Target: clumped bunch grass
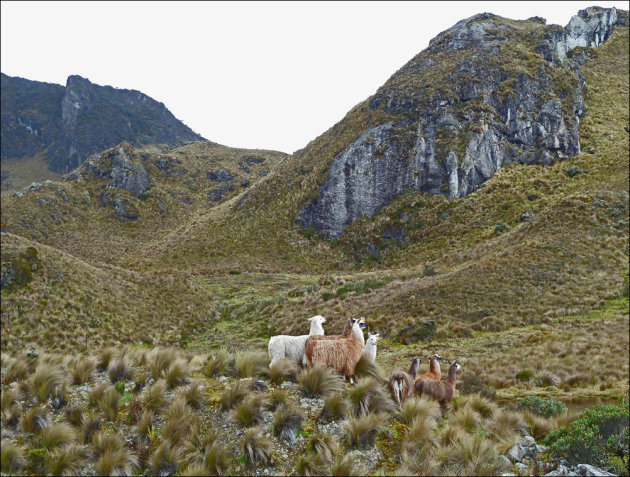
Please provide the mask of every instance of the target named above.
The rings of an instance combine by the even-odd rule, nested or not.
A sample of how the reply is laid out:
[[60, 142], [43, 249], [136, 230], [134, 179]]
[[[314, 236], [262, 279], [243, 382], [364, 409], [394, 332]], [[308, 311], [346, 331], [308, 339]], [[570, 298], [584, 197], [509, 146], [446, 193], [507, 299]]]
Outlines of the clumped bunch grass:
[[436, 434], [437, 422], [432, 416], [419, 416], [414, 418], [410, 426], [409, 432], [405, 436], [403, 443], [403, 449], [410, 455], [416, 454], [426, 446], [433, 448], [438, 446]]
[[397, 414], [406, 425], [410, 426], [413, 420], [417, 418], [432, 418], [437, 421], [441, 416], [441, 410], [439, 404], [435, 400], [424, 396], [420, 397], [412, 396], [412, 397], [403, 402]]
[[175, 399], [164, 415], [167, 420], [162, 432], [162, 436], [171, 442], [173, 446], [177, 446], [191, 431], [191, 429], [196, 429], [200, 425], [198, 417], [186, 403], [182, 397]]
[[23, 415], [20, 421], [20, 425], [23, 432], [32, 433], [38, 433], [51, 424], [51, 420], [50, 416], [45, 408], [41, 406], [35, 406], [24, 414]]
[[187, 376], [188, 372], [188, 368], [187, 361], [182, 358], [175, 358], [169, 365], [166, 369], [161, 372], [161, 375], [164, 379], [169, 387], [175, 387], [181, 385], [184, 381]]
[[522, 412], [523, 417], [527, 424], [530, 430], [531, 435], [537, 440], [539, 440], [543, 438], [551, 431], [552, 427], [551, 422], [547, 419], [543, 417], [526, 410]]
[[18, 398], [18, 392], [12, 389], [8, 389], [1, 392], [0, 405], [0, 420], [3, 426], [11, 427], [15, 427], [19, 420], [20, 416], [19, 409], [14, 404]]
[[88, 393], [87, 397], [89, 405], [93, 408], [99, 407], [99, 403], [102, 397], [106, 391], [110, 386], [105, 382], [101, 382], [93, 387]]
[[334, 392], [340, 392], [343, 388], [343, 383], [336, 372], [330, 368], [318, 365], [308, 369], [304, 369], [298, 374], [297, 379], [302, 388], [303, 394], [307, 397], [311, 397], [324, 396]]
[[152, 352], [152, 356], [150, 358], [149, 370], [154, 380], [158, 380], [171, 364], [174, 361], [178, 358], [176, 350], [172, 348], [157, 348]]
[[322, 461], [329, 465], [332, 461], [334, 455], [339, 451], [339, 446], [335, 439], [329, 434], [324, 434], [319, 432], [311, 435], [308, 440], [307, 448], [311, 449], [314, 453], [320, 456]]
[[203, 369], [203, 374], [209, 378], [217, 378], [220, 376], [230, 375], [234, 373], [234, 360], [224, 351], [220, 351], [214, 356], [209, 357]]
[[297, 475], [308, 476], [322, 476], [327, 475], [328, 467], [327, 469], [327, 464], [324, 460], [321, 455], [310, 451], [309, 453], [300, 455], [296, 462], [296, 471]]
[[240, 402], [250, 391], [249, 386], [245, 383], [241, 381], [237, 381], [228, 389], [223, 392], [220, 397], [220, 402], [222, 410], [227, 410], [232, 408]]
[[362, 356], [355, 366], [355, 376], [358, 378], [362, 378], [371, 377], [381, 382], [386, 378], [382, 369], [376, 362], [372, 362], [363, 356]]
[[179, 396], [181, 396], [191, 408], [195, 409], [199, 409], [203, 407], [203, 399], [204, 387], [202, 383], [198, 381], [194, 381], [179, 392]]
[[271, 439], [263, 434], [259, 427], [255, 427], [246, 431], [243, 438], [243, 444], [244, 452], [250, 463], [254, 465], [261, 464], [268, 464], [271, 458], [271, 454], [273, 447], [273, 443]]
[[265, 401], [265, 407], [271, 411], [275, 411], [278, 407], [282, 406], [286, 407], [288, 405], [289, 399], [288, 395], [280, 388], [276, 388], [269, 393]]
[[26, 381], [26, 387], [27, 392], [36, 397], [41, 403], [51, 397], [55, 397], [63, 393], [65, 386], [65, 375], [63, 371], [59, 366], [47, 363], [41, 362], [37, 367], [34, 374]]
[[96, 460], [94, 468], [98, 475], [131, 475], [138, 466], [138, 460], [125, 445], [125, 441], [123, 437], [119, 432], [115, 434], [102, 432], [98, 432], [94, 434], [92, 442]]
[[120, 354], [122, 355], [117, 356], [110, 361], [107, 369], [108, 375], [112, 384], [121, 381], [125, 381], [131, 379], [133, 372], [131, 367], [129, 358], [124, 354]]
[[276, 384], [280, 384], [286, 380], [295, 380], [299, 369], [297, 364], [292, 360], [287, 358], [283, 358], [276, 361], [270, 366], [269, 371], [269, 376], [272, 383]]
[[461, 406], [468, 407], [476, 412], [484, 419], [493, 419], [495, 415], [499, 412], [499, 407], [495, 403], [479, 394], [472, 394], [462, 399]]
[[235, 365], [238, 376], [242, 378], [258, 376], [268, 373], [269, 359], [268, 354], [260, 351], [246, 351], [237, 355], [235, 359]]
[[39, 447], [49, 450], [58, 446], [66, 444], [72, 444], [78, 439], [75, 430], [67, 423], [63, 422], [59, 422], [46, 427], [39, 432], [37, 441]]
[[373, 444], [377, 433], [386, 427], [388, 416], [384, 414], [369, 413], [369, 414], [352, 417], [342, 423], [342, 428], [346, 444], [350, 447], [363, 449]]
[[136, 425], [136, 429], [139, 435], [146, 437], [150, 431], [153, 426], [154, 420], [154, 415], [152, 411], [148, 410], [144, 410]]
[[83, 434], [83, 442], [87, 443], [91, 442], [95, 433], [99, 431], [100, 427], [102, 421], [100, 417], [93, 414], [85, 414], [83, 417], [83, 423], [81, 427], [81, 430]]
[[452, 414], [449, 419], [449, 423], [453, 425], [458, 426], [467, 431], [471, 433], [481, 426], [482, 418], [480, 414], [476, 411], [470, 407], [461, 407]]
[[73, 384], [78, 385], [88, 382], [92, 376], [92, 374], [96, 368], [96, 363], [93, 358], [80, 357], [76, 357], [69, 362], [69, 371]]
[[5, 358], [9, 365], [2, 367], [2, 378], [1, 380], [3, 384], [8, 384], [10, 383], [24, 380], [31, 372], [29, 363], [26, 359], [21, 357], [11, 358]]
[[367, 475], [367, 468], [361, 463], [357, 457], [346, 453], [344, 456], [333, 463], [329, 469], [329, 474], [336, 477], [347, 476], [356, 476]]
[[99, 407], [105, 416], [108, 421], [113, 422], [117, 422], [118, 418], [118, 414], [122, 403], [122, 397], [118, 391], [111, 385], [103, 394], [98, 401]]
[[352, 404], [339, 392], [335, 392], [324, 397], [324, 407], [320, 416], [320, 420], [327, 421], [346, 417], [352, 410]]
[[83, 445], [74, 443], [53, 449], [46, 457], [48, 471], [55, 476], [66, 476], [79, 475], [82, 468], [87, 464], [90, 453], [87, 447]]
[[247, 396], [239, 403], [235, 407], [233, 411], [233, 416], [235, 420], [243, 426], [250, 426], [256, 424], [260, 424], [262, 421], [262, 413], [265, 396], [260, 393], [255, 393]]
[[163, 440], [153, 455], [149, 458], [149, 468], [152, 475], [169, 475], [173, 474], [177, 471], [180, 459], [180, 448], [172, 443], [168, 440]]
[[500, 469], [500, 465], [497, 459], [499, 454], [493, 443], [489, 440], [480, 436], [472, 436], [467, 434], [462, 439], [453, 443], [453, 445], [440, 448], [436, 453], [435, 458], [440, 464], [442, 471], [449, 475], [474, 475], [479, 476], [492, 475], [496, 475]]
[[107, 347], [102, 349], [100, 353], [99, 358], [97, 365], [97, 369], [100, 371], [105, 371], [107, 370], [111, 360], [113, 359], [117, 352], [117, 350], [113, 347]]
[[392, 413], [396, 408], [395, 403], [391, 399], [383, 390], [379, 382], [373, 378], [362, 378], [356, 382], [355, 386], [351, 387], [348, 391], [348, 397], [353, 407], [353, 412], [355, 416], [368, 414], [369, 412], [380, 413]]
[[2, 438], [1, 442], [0, 459], [0, 467], [5, 474], [12, 475], [19, 471], [26, 466], [25, 452], [23, 447], [16, 444], [11, 440]]
[[286, 407], [280, 407], [275, 411], [273, 423], [274, 433], [276, 435], [281, 439], [291, 444], [295, 444], [297, 434], [304, 419], [304, 416], [291, 404], [285, 408]]
[[84, 419], [83, 413], [83, 409], [78, 405], [70, 405], [72, 406], [67, 406], [64, 410], [65, 417], [67, 422], [69, 422], [72, 426], [76, 427], [80, 427], [83, 423]]
[[165, 393], [167, 389], [166, 381], [162, 379], [158, 379], [147, 389], [143, 392], [142, 402], [143, 408], [151, 411], [158, 412], [166, 405]]

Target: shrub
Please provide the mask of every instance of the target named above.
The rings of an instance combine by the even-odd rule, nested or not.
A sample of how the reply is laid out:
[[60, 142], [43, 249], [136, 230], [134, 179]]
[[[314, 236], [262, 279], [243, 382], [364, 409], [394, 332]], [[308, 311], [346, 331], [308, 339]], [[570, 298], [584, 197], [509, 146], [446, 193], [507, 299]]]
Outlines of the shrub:
[[476, 376], [472, 375], [466, 377], [462, 382], [457, 384], [458, 389], [462, 395], [474, 394], [478, 394], [482, 397], [494, 401], [496, 398], [496, 389], [492, 386], [487, 385], [483, 380]]
[[303, 394], [308, 397], [324, 396], [334, 392], [340, 392], [343, 388], [343, 384], [337, 373], [333, 370], [325, 366], [315, 366], [309, 369], [303, 369], [297, 376], [298, 381], [302, 387]]
[[544, 399], [538, 396], [528, 396], [519, 402], [519, 408], [521, 409], [528, 410], [540, 416], [549, 418], [567, 411], [567, 407], [562, 402], [550, 399]]
[[70, 362], [69, 367], [70, 375], [72, 379], [73, 384], [78, 385], [86, 383], [91, 378], [92, 374], [96, 367], [96, 363], [93, 359], [82, 357], [76, 357]]
[[304, 418], [300, 412], [294, 407], [294, 406], [290, 405], [287, 408], [279, 407], [274, 414], [274, 434], [278, 436], [281, 439], [286, 441], [290, 444], [294, 444], [296, 441], [296, 437], [301, 424]]
[[286, 380], [294, 380], [298, 372], [298, 366], [294, 361], [287, 358], [283, 358], [274, 362], [270, 367], [269, 371], [269, 375], [271, 382], [275, 384], [279, 384]]
[[565, 170], [565, 174], [569, 177], [573, 177], [584, 172], [583, 171], [578, 165], [569, 165]]
[[24, 457], [24, 449], [11, 441], [3, 438], [1, 441], [0, 460], [0, 467], [3, 473], [10, 475], [14, 475], [24, 467], [26, 466], [26, 461]]
[[377, 433], [385, 427], [387, 420], [387, 415], [383, 414], [371, 414], [364, 415], [357, 417], [350, 417], [347, 421], [343, 422], [342, 427], [345, 439], [347, 445], [354, 448], [365, 448], [373, 444]]
[[87, 462], [89, 456], [89, 452], [86, 446], [75, 444], [71, 444], [52, 450], [47, 456], [47, 466], [50, 473], [55, 476], [64, 475], [80, 475], [80, 470]]
[[495, 225], [494, 230], [494, 234], [496, 235], [500, 235], [505, 232], [511, 229], [511, 227], [506, 223], [502, 221], [498, 221]]
[[614, 473], [628, 473], [629, 431], [629, 408], [627, 403], [621, 406], [596, 406], [586, 410], [566, 427], [552, 431], [544, 441], [545, 445], [550, 445], [551, 451], [566, 458], [573, 464], [587, 462]]
[[320, 416], [320, 420], [326, 421], [339, 418], [343, 418], [351, 412], [352, 408], [352, 404], [339, 392], [335, 392], [326, 396], [324, 399], [324, 407]]
[[532, 377], [534, 373], [533, 371], [529, 369], [525, 369], [520, 371], [516, 373], [516, 380], [520, 381], [521, 382], [528, 382]]
[[250, 463], [255, 465], [260, 463], [264, 464], [268, 464], [270, 460], [271, 452], [274, 443], [267, 437], [263, 435], [260, 428], [256, 427], [245, 432], [243, 442], [244, 452]]
[[247, 351], [236, 356], [235, 364], [238, 374], [241, 378], [258, 376], [267, 372], [269, 363], [269, 358], [267, 353], [256, 351], [251, 352]]

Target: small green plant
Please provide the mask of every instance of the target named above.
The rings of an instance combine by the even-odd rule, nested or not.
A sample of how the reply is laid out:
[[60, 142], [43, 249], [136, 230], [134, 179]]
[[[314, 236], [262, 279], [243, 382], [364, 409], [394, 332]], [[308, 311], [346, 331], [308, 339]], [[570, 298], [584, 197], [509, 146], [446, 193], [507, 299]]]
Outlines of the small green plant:
[[584, 172], [578, 165], [569, 165], [565, 170], [565, 174], [569, 177], [573, 177]]
[[467, 376], [461, 383], [458, 383], [458, 389], [462, 395], [479, 394], [480, 396], [493, 401], [496, 399], [496, 389], [492, 386], [487, 385], [480, 377], [474, 376]]
[[564, 457], [574, 464], [588, 462], [603, 469], [617, 474], [628, 473], [629, 437], [629, 407], [627, 403], [620, 406], [596, 406], [585, 411], [567, 426], [550, 432], [544, 443], [549, 446], [551, 451]]
[[516, 373], [516, 380], [520, 381], [521, 382], [528, 382], [532, 377], [534, 373], [533, 370], [527, 369], [520, 371]]
[[562, 402], [550, 399], [545, 399], [538, 396], [528, 396], [519, 402], [519, 408], [522, 409], [528, 410], [540, 416], [549, 418], [567, 411], [567, 407]]
[[494, 234], [496, 235], [500, 235], [505, 232], [511, 229], [511, 227], [506, 223], [502, 221], [498, 221], [495, 225], [494, 230]]
[[125, 391], [125, 383], [121, 381], [117, 381], [114, 386], [115, 389], [119, 394], [124, 395]]

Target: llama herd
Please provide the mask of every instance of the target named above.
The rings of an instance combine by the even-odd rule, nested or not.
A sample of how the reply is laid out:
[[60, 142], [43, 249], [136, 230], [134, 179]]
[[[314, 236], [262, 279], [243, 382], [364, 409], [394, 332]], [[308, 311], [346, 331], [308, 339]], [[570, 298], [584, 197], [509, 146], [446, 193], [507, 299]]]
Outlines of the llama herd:
[[[363, 329], [367, 327], [363, 316], [359, 319], [351, 318], [347, 321], [343, 332], [338, 335], [325, 335], [323, 325], [327, 320], [322, 316], [318, 315], [308, 319], [310, 323], [310, 334], [301, 336], [279, 335], [270, 338], [268, 347], [270, 366], [282, 359], [289, 359], [304, 367], [323, 366], [329, 367], [340, 373], [353, 384], [356, 365], [362, 357], [370, 362], [375, 362], [377, 342], [380, 338], [379, 333], [372, 334], [368, 332], [368, 340], [364, 338]], [[429, 372], [417, 375], [420, 359], [413, 358], [408, 371], [393, 371], [387, 384], [393, 399], [400, 406], [403, 401], [415, 394], [433, 397], [440, 405], [444, 413], [448, 404], [453, 398], [456, 382], [456, 373], [460, 366], [456, 361], [452, 363], [447, 359], [450, 366], [447, 379], [442, 380], [440, 366], [441, 356], [437, 354], [423, 357], [429, 361]]]

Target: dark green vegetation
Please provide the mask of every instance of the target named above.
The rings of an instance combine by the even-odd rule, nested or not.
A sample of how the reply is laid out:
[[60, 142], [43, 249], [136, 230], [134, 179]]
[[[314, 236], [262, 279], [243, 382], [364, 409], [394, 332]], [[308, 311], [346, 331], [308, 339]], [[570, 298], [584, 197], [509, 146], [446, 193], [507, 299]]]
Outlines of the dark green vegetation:
[[[351, 472], [353, 462], [342, 455], [353, 448], [379, 449], [375, 472], [487, 474], [503, 471], [491, 463], [511, 446], [525, 425], [538, 440], [561, 428], [550, 443], [559, 454], [575, 445], [569, 421], [576, 415], [560, 407], [615, 402], [628, 391], [628, 69], [628, 28], [617, 27], [612, 38], [597, 49], [584, 49], [586, 115], [580, 121], [581, 154], [548, 166], [514, 164], [497, 172], [475, 192], [461, 199], [409, 190], [384, 207], [373, 220], [366, 216], [347, 227], [342, 237], [329, 241], [295, 223], [299, 210], [316, 196], [334, 158], [369, 127], [391, 120], [390, 113], [365, 100], [330, 130], [290, 157], [274, 151], [238, 150], [202, 141], [156, 153], [127, 144], [97, 154], [64, 181], [45, 183], [20, 196], [4, 196], [2, 202], [2, 338], [3, 364], [3, 427], [21, 424], [31, 435], [18, 434], [17, 444], [3, 444], [3, 468], [58, 473], [48, 463], [61, 461], [80, 467], [86, 458], [81, 446], [89, 446], [103, 472], [160, 472], [179, 463], [178, 472], [249, 473], [269, 460], [281, 472]], [[340, 333], [349, 315], [365, 316], [371, 332], [381, 332], [376, 362], [385, 372], [407, 368], [412, 357], [436, 352], [462, 363], [453, 413], [444, 422], [420, 405], [410, 405], [399, 422], [384, 399], [369, 404], [360, 393], [315, 372], [303, 374], [282, 363], [267, 374], [263, 358], [269, 335], [307, 333], [307, 317], [325, 315], [327, 334]], [[49, 416], [32, 402], [19, 408], [9, 386], [13, 381], [37, 403], [68, 395], [74, 410], [59, 420], [73, 425], [48, 429]], [[112, 164], [122, 148], [131, 169], [145, 169], [149, 185], [139, 193], [112, 186]], [[541, 59], [528, 42], [505, 46], [512, 60], [503, 65], [507, 76], [539, 67]], [[623, 472], [623, 441], [610, 441], [608, 433], [591, 460]], [[449, 57], [430, 71], [422, 95], [456, 94], [448, 90]], [[326, 450], [328, 444], [314, 437], [326, 422], [344, 423], [343, 449]], [[136, 428], [140, 437], [132, 450], [117, 441], [105, 420]], [[238, 429], [256, 428], [245, 436], [231, 430], [227, 441], [206, 431], [229, 415]], [[383, 86], [413, 93], [418, 85], [406, 84], [404, 71]], [[278, 449], [291, 433], [304, 439], [284, 457]], [[462, 112], [492, 114], [472, 100], [456, 103]], [[191, 388], [177, 397], [186, 377], [201, 381], [205, 389]], [[533, 21], [515, 23], [524, 38], [537, 29]], [[76, 361], [67, 355], [81, 352], [99, 359]], [[276, 422], [267, 437], [255, 427]], [[378, 371], [365, 370], [373, 379], [368, 387], [377, 387]], [[557, 75], [557, 89], [575, 78]], [[406, 230], [405, 240], [394, 239], [391, 230]], [[151, 347], [178, 346], [180, 351], [161, 352]], [[89, 396], [80, 396], [79, 385], [89, 382]], [[270, 389], [249, 387], [260, 377]], [[201, 431], [183, 436], [178, 425]], [[299, 402], [316, 400], [318, 412]], [[284, 388], [282, 380], [301, 381]], [[501, 94], [510, 94], [509, 78]], [[581, 429], [591, 428], [588, 415]]]

